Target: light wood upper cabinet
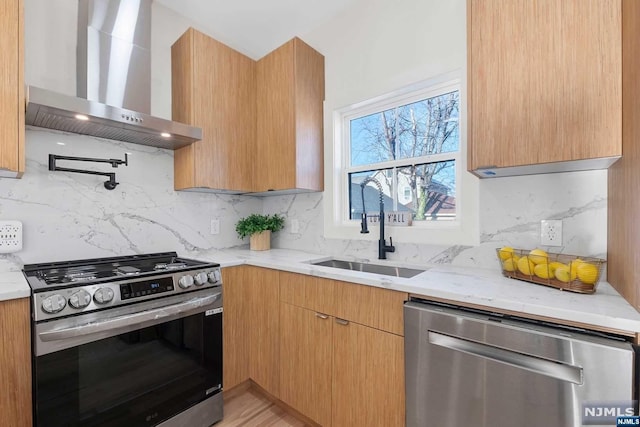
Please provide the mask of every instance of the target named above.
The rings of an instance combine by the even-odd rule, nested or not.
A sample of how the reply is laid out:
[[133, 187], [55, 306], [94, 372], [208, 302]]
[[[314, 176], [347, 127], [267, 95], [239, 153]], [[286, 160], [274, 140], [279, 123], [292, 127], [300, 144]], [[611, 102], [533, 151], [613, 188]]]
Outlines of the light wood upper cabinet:
[[240, 193], [252, 191], [256, 132], [256, 121], [255, 98], [256, 94], [255, 61], [219, 42], [191, 28], [172, 46], [172, 116], [173, 120], [202, 128], [203, 136], [202, 140], [174, 151], [174, 185], [176, 190], [200, 188]]
[[269, 191], [323, 191], [323, 112], [324, 90], [324, 57], [299, 39], [295, 38], [257, 62], [191, 28], [172, 45], [172, 120], [203, 128], [203, 140], [174, 151], [174, 186], [176, 190], [190, 189], [235, 193], [257, 193]]
[[30, 427], [32, 422], [31, 342], [30, 335], [30, 298], [25, 298], [12, 300], [0, 301], [0, 340], [2, 351], [0, 351], [0, 383], [3, 391], [0, 395], [0, 426]]
[[621, 155], [622, 102], [621, 63], [621, 0], [468, 0], [468, 169], [482, 177], [487, 167], [499, 176], [608, 167]]
[[640, 199], [636, 195], [640, 178], [640, 105], [637, 100], [640, 95], [640, 46], [638, 35], [640, 27], [640, 3], [636, 0], [623, 0], [623, 137], [623, 158], [608, 170], [608, 216], [607, 281], [631, 304], [640, 312], [640, 271], [637, 267], [640, 250], [640, 231], [638, 218], [640, 218]]
[[2, 61], [0, 61], [0, 130], [0, 177], [21, 177], [25, 168], [25, 156], [24, 149], [25, 127], [24, 68], [23, 27], [23, 0], [3, 0], [0, 4], [0, 52], [2, 52]]
[[255, 192], [275, 190], [323, 191], [323, 118], [324, 84], [324, 57], [297, 37], [282, 46], [258, 61], [257, 68], [257, 142], [256, 151], [259, 162], [256, 168]]

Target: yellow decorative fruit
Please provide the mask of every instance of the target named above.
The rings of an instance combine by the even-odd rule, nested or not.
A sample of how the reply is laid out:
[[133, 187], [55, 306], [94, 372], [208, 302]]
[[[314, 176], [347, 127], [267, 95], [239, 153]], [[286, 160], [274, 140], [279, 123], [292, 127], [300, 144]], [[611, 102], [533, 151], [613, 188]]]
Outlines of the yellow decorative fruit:
[[532, 275], [535, 265], [527, 256], [523, 256], [518, 260], [517, 264], [518, 270], [522, 273], [526, 275]]
[[510, 272], [512, 272], [516, 270], [517, 266], [517, 262], [512, 259], [507, 259], [502, 263], [503, 269], [504, 270]]
[[529, 252], [529, 259], [535, 264], [539, 264], [548, 263], [548, 254], [543, 250], [539, 249], [535, 249]]
[[499, 256], [502, 261], [512, 258], [514, 250], [512, 247], [505, 246], [499, 250]]
[[586, 284], [595, 284], [598, 278], [598, 268], [594, 265], [586, 262], [582, 262], [577, 267], [577, 276], [580, 281]]
[[567, 266], [561, 266], [557, 267], [554, 274], [557, 279], [563, 282], [567, 283], [571, 281], [571, 277], [570, 268]]
[[534, 274], [538, 277], [543, 279], [547, 279], [554, 275], [553, 274], [550, 269], [549, 264], [543, 263], [535, 265], [534, 270]]
[[558, 267], [565, 267], [568, 269], [569, 267], [565, 264], [556, 261], [549, 263], [549, 267], [551, 275], [553, 276], [555, 272]]
[[578, 268], [584, 261], [578, 258], [574, 259], [576, 260], [571, 261], [570, 265], [570, 269], [572, 280], [575, 280], [577, 277], [577, 270]]

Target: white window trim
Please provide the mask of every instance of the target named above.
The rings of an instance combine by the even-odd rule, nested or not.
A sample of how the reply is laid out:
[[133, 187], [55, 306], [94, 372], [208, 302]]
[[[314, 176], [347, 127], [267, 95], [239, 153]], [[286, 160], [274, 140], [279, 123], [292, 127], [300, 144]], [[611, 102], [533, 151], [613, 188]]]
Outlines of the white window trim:
[[[428, 221], [417, 223], [410, 227], [388, 226], [385, 235], [394, 237], [394, 243], [412, 243], [442, 245], [470, 245], [474, 246], [479, 244], [478, 179], [466, 171], [467, 158], [466, 151], [466, 82], [461, 77], [462, 73], [458, 71], [417, 83], [393, 92], [333, 111], [333, 144], [326, 149], [325, 176], [325, 186], [330, 192], [325, 191], [324, 216], [324, 234], [325, 238], [357, 240], [377, 240], [379, 236], [374, 230], [368, 234], [361, 234], [359, 222], [347, 219], [348, 193], [345, 169], [350, 158], [348, 143], [348, 126], [343, 126], [344, 120], [356, 114], [358, 117], [388, 108], [390, 104], [402, 105], [430, 97], [456, 90], [460, 90], [460, 102], [459, 125], [460, 139], [459, 152], [438, 154], [430, 157], [430, 162], [439, 156], [450, 158], [455, 154], [456, 166], [456, 220]], [[392, 163], [405, 164], [407, 160], [397, 160]], [[363, 170], [371, 170], [373, 165], [366, 165]], [[348, 167], [351, 172], [355, 171], [355, 167]], [[384, 162], [385, 167], [393, 162]], [[416, 158], [411, 160], [417, 164]]]

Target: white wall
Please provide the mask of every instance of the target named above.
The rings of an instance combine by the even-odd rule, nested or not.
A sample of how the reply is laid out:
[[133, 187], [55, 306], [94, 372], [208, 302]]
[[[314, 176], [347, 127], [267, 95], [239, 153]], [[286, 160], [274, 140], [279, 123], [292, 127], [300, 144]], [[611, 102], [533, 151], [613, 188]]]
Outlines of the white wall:
[[[333, 145], [333, 114], [337, 109], [397, 90], [407, 85], [454, 71], [466, 76], [466, 17], [465, 0], [406, 0], [400, 3], [381, 0], [362, 0], [340, 15], [301, 37], [326, 56], [325, 144], [325, 194], [286, 196], [264, 198], [264, 212], [279, 212], [300, 221], [300, 233], [292, 234], [290, 228], [276, 234], [276, 244], [283, 247], [372, 258], [377, 256], [376, 231], [368, 235], [370, 240], [360, 240], [355, 226], [352, 233], [338, 238], [326, 227], [333, 210], [333, 177], [335, 172]], [[472, 208], [472, 220], [479, 221], [463, 231], [474, 244], [461, 244], [453, 238], [448, 241], [440, 235], [427, 235], [421, 240], [409, 243], [397, 237], [401, 231], [389, 227], [387, 235], [393, 236], [397, 252], [388, 255], [389, 259], [411, 262], [452, 263], [494, 268], [496, 263], [494, 249], [506, 244], [519, 248], [539, 247], [539, 228], [541, 219], [564, 219], [564, 246], [550, 249], [555, 252], [606, 257], [607, 199], [607, 171], [585, 172], [480, 180], [465, 171], [462, 189], [466, 197], [462, 202]], [[461, 134], [466, 134], [466, 114], [461, 119]], [[463, 110], [467, 87], [463, 84]]]

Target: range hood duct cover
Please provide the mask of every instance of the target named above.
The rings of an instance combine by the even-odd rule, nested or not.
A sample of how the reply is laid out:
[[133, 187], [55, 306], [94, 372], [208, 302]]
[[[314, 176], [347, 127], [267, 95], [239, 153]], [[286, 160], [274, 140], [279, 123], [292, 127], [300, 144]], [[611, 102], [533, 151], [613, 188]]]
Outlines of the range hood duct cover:
[[[176, 149], [202, 139], [202, 129], [159, 118], [150, 115], [150, 86], [151, 0], [79, 0], [78, 14], [77, 65], [77, 98], [32, 86], [27, 87], [26, 124], [34, 126], [169, 149]], [[90, 120], [78, 120], [77, 115], [86, 116]]]

